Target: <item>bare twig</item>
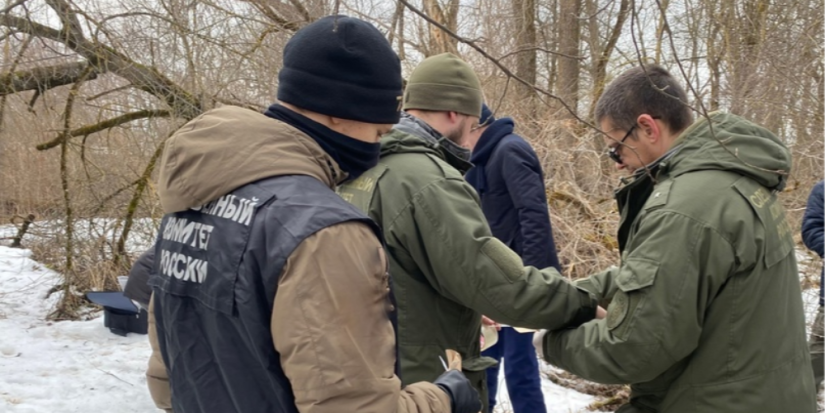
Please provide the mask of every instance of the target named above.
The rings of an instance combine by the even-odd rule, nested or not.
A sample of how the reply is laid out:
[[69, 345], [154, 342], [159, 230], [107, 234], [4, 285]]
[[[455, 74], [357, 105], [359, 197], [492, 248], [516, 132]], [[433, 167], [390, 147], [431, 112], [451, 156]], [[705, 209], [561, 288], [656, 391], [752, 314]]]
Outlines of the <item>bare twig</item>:
[[129, 189], [137, 185], [141, 182], [143, 178], [138, 178], [138, 179], [123, 186], [119, 188], [99, 201], [98, 205], [93, 209], [90, 215], [97, 216], [104, 208], [106, 203], [113, 199], [120, 194]]
[[142, 119], [160, 117], [171, 117], [171, 112], [164, 110], [143, 110], [129, 113], [113, 118], [105, 120], [95, 124], [82, 127], [66, 132], [60, 134], [53, 140], [37, 145], [36, 149], [41, 151], [50, 149], [59, 145], [66, 141], [71, 137], [82, 136], [91, 134], [116, 127], [135, 120]]
[[575, 56], [555, 51], [542, 47], [529, 47], [512, 51], [505, 54], [496, 59], [500, 61], [505, 59], [516, 54], [527, 52], [536, 51], [540, 51], [545, 53], [559, 56], [571, 59], [582, 61], [587, 58], [583, 56]]
[[85, 102], [90, 102], [110, 94], [122, 91], [133, 87], [133, 84], [127, 84], [122, 86], [107, 90], [98, 94], [85, 98]]

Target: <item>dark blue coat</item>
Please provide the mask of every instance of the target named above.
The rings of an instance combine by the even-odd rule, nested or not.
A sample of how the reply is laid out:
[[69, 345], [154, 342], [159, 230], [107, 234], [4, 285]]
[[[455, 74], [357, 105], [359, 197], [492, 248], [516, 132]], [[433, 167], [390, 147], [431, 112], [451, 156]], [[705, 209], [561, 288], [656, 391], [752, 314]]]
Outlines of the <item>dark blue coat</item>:
[[542, 170], [537, 156], [529, 144], [521, 137], [513, 133], [515, 124], [511, 118], [501, 118], [492, 123], [483, 133], [472, 153], [471, 161], [475, 166], [466, 173], [466, 179], [477, 191], [481, 199], [482, 209], [489, 223], [493, 235], [507, 245], [522, 257], [524, 264], [540, 268], [544, 268], [552, 266], [561, 271], [561, 267], [557, 257], [550, 220]]
[[[824, 196], [823, 185], [823, 181], [819, 181], [814, 186], [809, 196], [802, 223], [802, 236], [804, 244], [811, 250], [815, 252], [822, 258], [824, 254], [825, 247], [823, 237], [825, 230], [825, 212], [823, 209]], [[820, 306], [825, 304], [825, 277], [821, 276]]]

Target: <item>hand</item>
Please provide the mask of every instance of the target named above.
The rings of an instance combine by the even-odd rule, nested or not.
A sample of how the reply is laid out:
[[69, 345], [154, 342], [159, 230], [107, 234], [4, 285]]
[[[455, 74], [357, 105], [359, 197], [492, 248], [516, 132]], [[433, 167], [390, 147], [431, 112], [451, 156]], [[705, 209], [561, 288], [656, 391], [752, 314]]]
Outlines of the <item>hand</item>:
[[494, 326], [498, 332], [501, 330], [501, 325], [488, 317], [482, 315], [482, 320], [481, 318], [482, 325]]
[[603, 319], [606, 317], [607, 313], [607, 311], [603, 308], [600, 306], [597, 307], [596, 315], [595, 319]]
[[469, 380], [458, 370], [449, 370], [436, 379], [434, 383], [442, 389], [451, 398], [451, 413], [478, 413], [483, 409], [478, 392], [472, 386]]
[[544, 359], [543, 348], [543, 341], [547, 331], [543, 329], [535, 333], [534, 332], [533, 343], [538, 357], [543, 360]]

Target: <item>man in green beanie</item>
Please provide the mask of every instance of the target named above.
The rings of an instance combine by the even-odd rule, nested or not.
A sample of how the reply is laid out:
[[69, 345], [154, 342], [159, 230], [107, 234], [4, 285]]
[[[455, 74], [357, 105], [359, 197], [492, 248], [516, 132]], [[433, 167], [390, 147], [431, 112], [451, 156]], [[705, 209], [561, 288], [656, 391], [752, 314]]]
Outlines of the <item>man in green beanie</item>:
[[381, 157], [379, 164], [354, 181], [339, 187], [341, 196], [369, 214], [383, 228], [389, 259], [393, 290], [398, 308], [398, 349], [402, 381], [406, 383], [435, 379], [445, 370], [439, 358], [448, 349], [457, 350], [462, 357], [464, 373], [481, 394], [482, 402], [487, 403], [485, 372], [496, 361], [480, 356], [480, 332], [482, 313], [499, 322], [522, 327], [556, 329], [574, 327], [591, 320], [597, 315], [597, 305], [591, 295], [569, 283], [552, 267], [541, 270], [523, 266], [521, 258], [492, 235], [482, 212], [476, 192], [461, 176], [470, 167], [468, 150], [461, 146], [478, 122], [482, 104], [480, 82], [470, 66], [455, 55], [441, 54], [424, 60], [411, 74], [403, 99], [403, 113], [400, 121], [381, 141]]

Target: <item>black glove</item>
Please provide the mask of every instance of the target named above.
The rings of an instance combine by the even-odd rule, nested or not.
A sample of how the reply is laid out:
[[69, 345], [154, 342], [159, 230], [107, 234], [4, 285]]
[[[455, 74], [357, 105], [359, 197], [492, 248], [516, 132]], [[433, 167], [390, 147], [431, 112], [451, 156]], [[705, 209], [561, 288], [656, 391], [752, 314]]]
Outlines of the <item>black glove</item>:
[[454, 413], [480, 413], [482, 406], [479, 395], [468, 379], [459, 371], [454, 370], [449, 370], [436, 379], [434, 383], [449, 395], [451, 400], [451, 411]]

